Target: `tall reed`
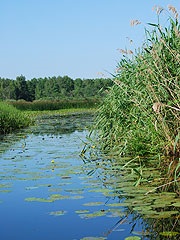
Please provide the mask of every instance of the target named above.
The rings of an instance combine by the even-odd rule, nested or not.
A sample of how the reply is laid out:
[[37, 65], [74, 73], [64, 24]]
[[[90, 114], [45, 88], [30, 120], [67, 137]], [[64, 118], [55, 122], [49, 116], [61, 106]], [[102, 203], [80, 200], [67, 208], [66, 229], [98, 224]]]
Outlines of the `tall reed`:
[[180, 26], [177, 11], [169, 5], [169, 11], [175, 15], [168, 18], [168, 27], [163, 27], [159, 24], [148, 24], [154, 29], [150, 30], [145, 29], [146, 39], [141, 49], [137, 51], [135, 55], [131, 58], [124, 56], [117, 65], [117, 73], [114, 79], [114, 85], [110, 90], [108, 95], [99, 109], [95, 128], [98, 129], [98, 140], [104, 150], [113, 152], [121, 156], [128, 155], [143, 155], [156, 154], [169, 155], [179, 157], [180, 153], [180, 62]]

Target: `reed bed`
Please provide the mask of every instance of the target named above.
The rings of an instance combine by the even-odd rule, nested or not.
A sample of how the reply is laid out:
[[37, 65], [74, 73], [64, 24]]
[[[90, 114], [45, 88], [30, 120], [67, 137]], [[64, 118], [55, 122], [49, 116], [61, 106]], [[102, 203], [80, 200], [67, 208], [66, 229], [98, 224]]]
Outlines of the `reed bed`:
[[[177, 10], [169, 6], [170, 17], [168, 14], [168, 22], [167, 26], [163, 28], [160, 24], [148, 24], [153, 29], [149, 30], [145, 29], [146, 39], [141, 49], [137, 50], [133, 56], [129, 57], [129, 52], [123, 52], [123, 57], [118, 64], [117, 68], [117, 72], [113, 79], [114, 83], [103, 103], [98, 110], [95, 129], [98, 130], [98, 140], [103, 150], [115, 153], [120, 156], [138, 155], [139, 156], [156, 155], [172, 156], [179, 159], [180, 153], [180, 62], [180, 27]], [[162, 9], [157, 13], [159, 20], [161, 12], [166, 11]]]
[[100, 102], [100, 100], [98, 99], [66, 99], [62, 100], [37, 100], [32, 102], [28, 102], [23, 100], [15, 101], [10, 101], [9, 103], [15, 107], [20, 110], [42, 111], [49, 110], [71, 109], [86, 108], [92, 108], [97, 107], [97, 106]]
[[31, 123], [32, 125], [33, 120], [24, 113], [12, 106], [4, 102], [0, 102], [0, 134], [6, 134], [11, 132], [17, 129], [23, 128], [29, 126]]

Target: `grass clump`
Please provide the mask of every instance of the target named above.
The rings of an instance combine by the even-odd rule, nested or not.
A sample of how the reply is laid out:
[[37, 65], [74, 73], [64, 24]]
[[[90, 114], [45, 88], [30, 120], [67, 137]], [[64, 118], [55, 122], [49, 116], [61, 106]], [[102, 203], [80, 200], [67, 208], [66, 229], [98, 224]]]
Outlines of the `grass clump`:
[[[122, 156], [129, 155], [145, 155], [158, 154], [179, 157], [180, 155], [180, 64], [180, 27], [177, 10], [169, 5], [169, 11], [175, 15], [169, 17], [167, 27], [163, 27], [159, 24], [148, 24], [154, 29], [150, 30], [145, 29], [147, 38], [141, 49], [136, 52], [132, 57], [128, 57], [125, 52], [117, 67], [117, 72], [114, 78], [114, 84], [110, 89], [108, 95], [99, 109], [95, 128], [98, 129], [98, 140], [104, 150], [112, 152]], [[158, 20], [160, 14], [164, 9], [158, 12]]]
[[14, 107], [13, 106], [3, 102], [0, 102], [0, 134], [6, 134], [11, 132], [17, 129], [23, 128], [29, 126], [32, 122], [31, 118], [26, 115], [27, 114], [20, 112], [22, 111], [18, 110]]

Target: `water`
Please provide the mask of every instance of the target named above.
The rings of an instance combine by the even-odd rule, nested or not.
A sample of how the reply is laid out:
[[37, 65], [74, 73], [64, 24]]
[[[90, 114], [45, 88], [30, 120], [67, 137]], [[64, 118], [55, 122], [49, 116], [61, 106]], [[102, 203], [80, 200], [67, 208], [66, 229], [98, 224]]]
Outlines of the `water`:
[[81, 152], [87, 139], [88, 131], [87, 126], [92, 123], [92, 116], [53, 117], [41, 119], [38, 123], [38, 125], [18, 133], [9, 135], [1, 139], [0, 150], [0, 210], [1, 214], [0, 223], [0, 239], [5, 240], [17, 239], [18, 240], [48, 240], [50, 239], [55, 240], [106, 239], [111, 240], [124, 239], [129, 236], [140, 236], [139, 239], [151, 239], [146, 236], [144, 227], [143, 220], [128, 212], [127, 208], [123, 207], [123, 198], [119, 198], [119, 193], [114, 191], [103, 183], [106, 177], [101, 168], [98, 170], [96, 162], [84, 162], [80, 155]]

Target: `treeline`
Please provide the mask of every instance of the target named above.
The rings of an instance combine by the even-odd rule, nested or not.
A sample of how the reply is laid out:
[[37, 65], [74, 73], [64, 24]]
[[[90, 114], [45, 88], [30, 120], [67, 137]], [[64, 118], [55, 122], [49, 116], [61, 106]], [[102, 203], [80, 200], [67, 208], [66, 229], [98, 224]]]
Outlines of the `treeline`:
[[97, 78], [99, 79], [82, 79], [78, 78], [74, 80], [67, 76], [62, 77], [60, 76], [56, 77], [34, 78], [30, 80], [26, 80], [25, 76], [21, 75], [14, 80], [10, 79], [0, 78], [0, 100], [8, 100], [12, 99], [14, 100], [18, 100], [22, 99], [27, 101], [31, 101], [43, 99], [50, 100], [58, 100], [70, 98], [83, 98], [96, 97], [96, 98], [104, 96], [107, 89], [112, 86], [113, 83], [111, 79]]

